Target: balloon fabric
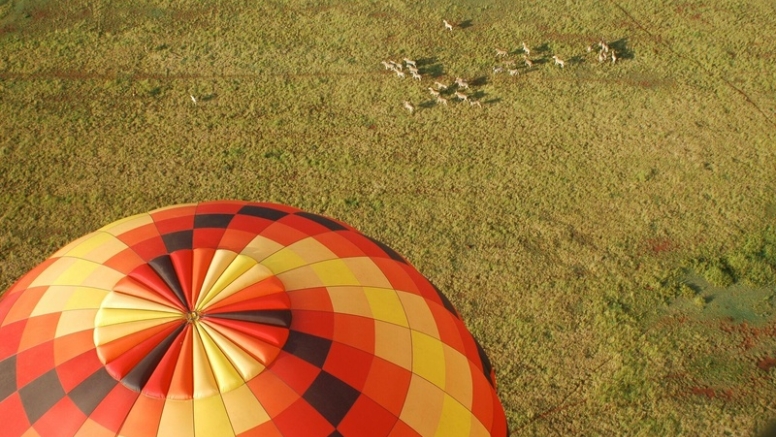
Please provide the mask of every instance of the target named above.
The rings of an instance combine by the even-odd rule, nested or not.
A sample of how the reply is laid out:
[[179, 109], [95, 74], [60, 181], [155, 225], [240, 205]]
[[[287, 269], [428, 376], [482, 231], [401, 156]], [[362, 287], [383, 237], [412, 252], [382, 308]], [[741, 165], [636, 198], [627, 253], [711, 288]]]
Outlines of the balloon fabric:
[[338, 221], [283, 205], [237, 201], [217, 201], [168, 207], [122, 219], [70, 243], [28, 273], [0, 297], [0, 414], [3, 436], [129, 436], [219, 437], [223, 436], [332, 437], [336, 436], [403, 437], [507, 436], [505, 413], [497, 396], [491, 363], [449, 300], [394, 250]]

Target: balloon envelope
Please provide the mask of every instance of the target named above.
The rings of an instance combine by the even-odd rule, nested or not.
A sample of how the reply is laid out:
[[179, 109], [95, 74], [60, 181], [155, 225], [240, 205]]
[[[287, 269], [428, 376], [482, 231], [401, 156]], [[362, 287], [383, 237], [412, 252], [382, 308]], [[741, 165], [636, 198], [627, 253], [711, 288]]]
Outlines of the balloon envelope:
[[448, 300], [404, 259], [388, 247], [335, 220], [281, 205], [223, 201], [174, 206], [120, 220], [69, 244], [24, 276], [0, 298], [0, 413], [3, 436], [288, 436], [507, 436], [505, 415], [497, 396], [490, 362]]

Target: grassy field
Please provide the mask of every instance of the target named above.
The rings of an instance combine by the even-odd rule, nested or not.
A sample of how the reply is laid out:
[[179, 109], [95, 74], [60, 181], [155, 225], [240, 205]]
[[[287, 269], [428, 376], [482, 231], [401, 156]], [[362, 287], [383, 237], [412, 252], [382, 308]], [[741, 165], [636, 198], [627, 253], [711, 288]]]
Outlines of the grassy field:
[[[343, 0], [212, 1], [0, 0], [0, 291], [67, 242], [119, 218], [170, 204], [228, 198], [284, 203], [342, 220], [395, 248], [449, 296], [489, 354], [497, 370], [499, 390], [514, 435], [755, 435], [776, 417], [776, 72], [776, 6], [769, 0], [570, 2]], [[435, 105], [427, 89], [435, 80], [449, 84], [458, 76], [467, 79], [482, 108], [451, 100], [447, 106]], [[401, 79], [380, 65], [382, 60], [418, 59], [422, 80]], [[621, 57], [616, 63], [600, 62], [584, 48], [604, 37]], [[507, 50], [520, 74], [493, 73], [497, 48]], [[525, 68], [520, 57], [522, 40], [532, 48], [533, 68]], [[445, 31], [441, 19], [459, 23], [453, 32]], [[553, 65], [553, 53], [566, 60], [565, 69]], [[417, 107], [413, 115], [401, 106], [405, 100]]]

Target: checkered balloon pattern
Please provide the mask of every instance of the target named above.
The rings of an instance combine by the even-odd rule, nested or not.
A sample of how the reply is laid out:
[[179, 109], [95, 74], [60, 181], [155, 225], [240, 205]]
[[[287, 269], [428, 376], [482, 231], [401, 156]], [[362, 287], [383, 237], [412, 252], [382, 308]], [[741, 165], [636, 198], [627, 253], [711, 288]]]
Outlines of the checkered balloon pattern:
[[29, 272], [0, 297], [0, 414], [3, 436], [144, 436], [387, 437], [507, 436], [508, 432], [489, 360], [446, 297], [392, 249], [335, 220], [281, 205], [230, 201], [219, 201], [169, 207], [120, 220], [69, 244]]

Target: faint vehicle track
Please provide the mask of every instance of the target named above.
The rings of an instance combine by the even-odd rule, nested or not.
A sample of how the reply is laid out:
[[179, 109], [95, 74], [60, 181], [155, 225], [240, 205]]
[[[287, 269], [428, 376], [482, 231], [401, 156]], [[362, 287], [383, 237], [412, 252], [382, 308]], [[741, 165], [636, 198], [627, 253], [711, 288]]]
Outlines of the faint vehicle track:
[[609, 2], [619, 9], [623, 14], [627, 16], [629, 20], [658, 44], [662, 46], [676, 56], [693, 63], [701, 69], [708, 77], [720, 80], [738, 93], [758, 112], [764, 117], [766, 122], [776, 129], [776, 121], [770, 116], [744, 91], [735, 85], [729, 80], [723, 76], [716, 74], [711, 70], [703, 65], [697, 60], [677, 51], [667, 42], [661, 37], [650, 31], [643, 23], [638, 20], [626, 9], [614, 0]]

